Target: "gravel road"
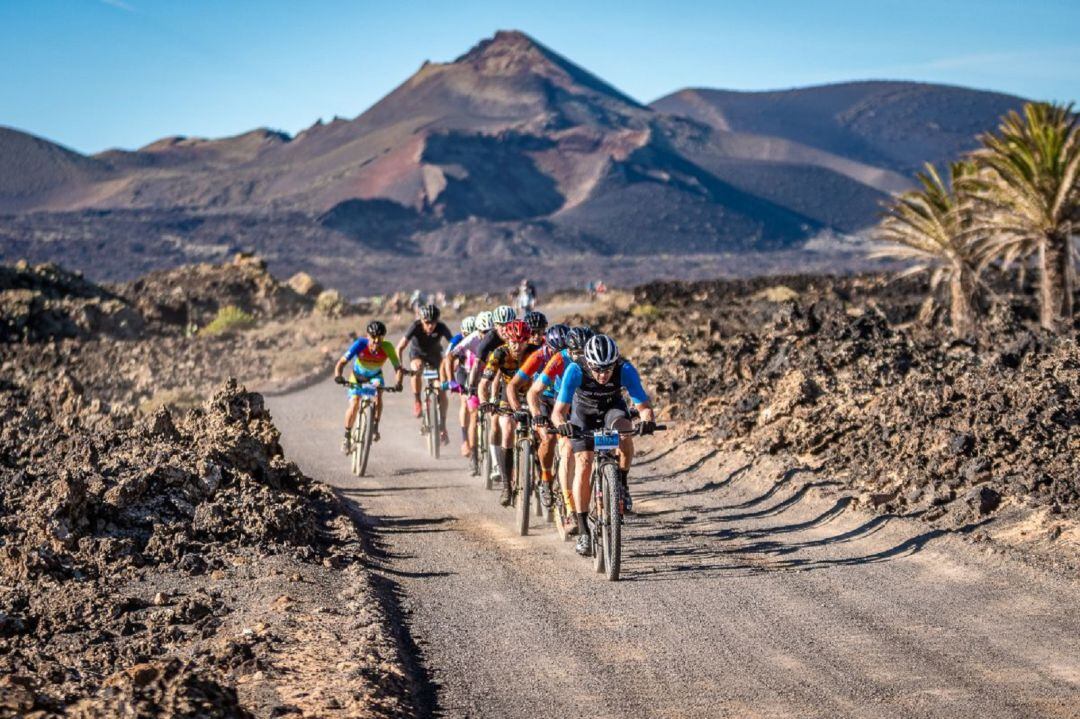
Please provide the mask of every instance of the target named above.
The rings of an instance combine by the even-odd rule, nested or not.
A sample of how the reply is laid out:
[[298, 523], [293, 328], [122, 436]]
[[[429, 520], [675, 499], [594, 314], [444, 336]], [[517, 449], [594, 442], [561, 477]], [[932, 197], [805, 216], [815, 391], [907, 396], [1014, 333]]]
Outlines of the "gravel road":
[[333, 484], [361, 507], [384, 555], [377, 570], [396, 586], [419, 661], [426, 668], [430, 713], [450, 717], [973, 717], [1080, 717], [1080, 582], [1023, 565], [964, 539], [930, 529], [919, 522], [872, 515], [853, 509], [827, 476], [796, 465], [722, 454], [693, 439], [673, 448], [662, 438], [641, 459], [631, 479], [638, 511], [626, 528], [623, 581], [607, 583], [546, 525], [527, 538], [514, 536], [511, 515], [468, 473], [455, 445], [438, 462], [427, 456], [407, 397], [389, 395], [381, 442], [373, 447], [370, 478], [353, 478], [339, 449], [345, 392], [328, 381], [268, 401], [287, 453], [308, 475]]

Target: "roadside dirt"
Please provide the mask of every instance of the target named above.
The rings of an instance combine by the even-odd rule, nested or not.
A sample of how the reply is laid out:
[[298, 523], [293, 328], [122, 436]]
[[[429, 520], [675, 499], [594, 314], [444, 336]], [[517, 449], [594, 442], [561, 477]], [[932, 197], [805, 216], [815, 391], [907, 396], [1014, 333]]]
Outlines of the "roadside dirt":
[[1031, 297], [1019, 294], [995, 309], [974, 338], [954, 342], [942, 329], [916, 322], [925, 288], [913, 282], [888, 283], [882, 276], [846, 278], [796, 277], [693, 283], [656, 283], [638, 288], [628, 306], [592, 318], [597, 328], [613, 332], [655, 390], [667, 416], [683, 419], [720, 449], [760, 455], [795, 455], [822, 466], [857, 493], [856, 502], [875, 511], [918, 517], [939, 528], [980, 527], [978, 536], [1029, 550], [1068, 571], [1080, 566], [1080, 476], [1076, 471], [1080, 448], [1080, 353], [1075, 332], [1056, 338], [1031, 327], [1035, 309]]

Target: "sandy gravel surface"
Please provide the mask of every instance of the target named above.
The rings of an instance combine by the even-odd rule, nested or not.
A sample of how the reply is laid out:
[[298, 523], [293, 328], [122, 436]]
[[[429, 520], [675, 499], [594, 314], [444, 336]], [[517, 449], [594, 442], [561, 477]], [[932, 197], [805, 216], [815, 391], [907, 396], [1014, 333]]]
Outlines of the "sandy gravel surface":
[[379, 572], [394, 588], [408, 618], [407, 634], [427, 672], [427, 711], [447, 717], [589, 716], [888, 717], [1080, 717], [1080, 585], [1074, 579], [1034, 569], [963, 539], [912, 521], [857, 512], [827, 476], [793, 461], [718, 454], [692, 439], [672, 449], [669, 435], [643, 456], [632, 478], [638, 511], [626, 530], [623, 582], [605, 582], [546, 526], [525, 539], [512, 533], [512, 514], [465, 471], [465, 461], [456, 456], [428, 458], [405, 399], [391, 397], [372, 459], [373, 476], [356, 480], [338, 450], [344, 393], [329, 381], [268, 401], [287, 453], [307, 474], [333, 484], [362, 507], [382, 554]]

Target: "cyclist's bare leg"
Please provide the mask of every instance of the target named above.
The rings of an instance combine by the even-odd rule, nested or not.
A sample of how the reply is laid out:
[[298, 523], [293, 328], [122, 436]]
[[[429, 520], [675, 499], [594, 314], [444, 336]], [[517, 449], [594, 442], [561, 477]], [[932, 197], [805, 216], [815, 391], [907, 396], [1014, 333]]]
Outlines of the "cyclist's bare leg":
[[377, 425], [381, 418], [383, 403], [383, 388], [379, 386], [374, 402], [374, 421]]
[[361, 398], [357, 396], [350, 397], [345, 416], [345, 430], [348, 431], [352, 426], [358, 412]]
[[440, 411], [440, 427], [438, 428], [440, 432], [445, 433], [446, 431], [446, 422], [449, 402], [449, 398], [446, 391], [438, 390], [438, 400]]
[[559, 480], [564, 494], [564, 501], [567, 502], [567, 512], [575, 511], [576, 503], [573, 499], [574, 455], [572, 448], [571, 442], [568, 438], [560, 437], [558, 441], [558, 451], [560, 455]]
[[[620, 442], [618, 455], [619, 459], [619, 470], [628, 471], [631, 465], [634, 454], [634, 445], [632, 436], [620, 437]], [[631, 430], [633, 426], [630, 418], [620, 418], [612, 423], [612, 428], [621, 431]]]
[[594, 453], [590, 451], [573, 452], [574, 472], [574, 492], [573, 497], [576, 512], [580, 515], [588, 514], [591, 496], [591, 475]]
[[540, 428], [538, 432], [540, 440], [537, 450], [537, 455], [541, 467], [543, 482], [550, 484], [552, 477], [552, 467], [556, 446], [556, 439], [553, 432]]
[[410, 382], [414, 396], [414, 400], [420, 401], [421, 386], [422, 361], [419, 357], [412, 359], [410, 364], [413, 374], [411, 375]]

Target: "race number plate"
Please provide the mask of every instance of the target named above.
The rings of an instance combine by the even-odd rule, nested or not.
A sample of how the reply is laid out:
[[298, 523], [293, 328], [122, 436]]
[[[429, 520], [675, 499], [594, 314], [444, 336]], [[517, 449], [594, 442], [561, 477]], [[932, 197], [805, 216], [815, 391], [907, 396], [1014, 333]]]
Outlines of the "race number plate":
[[613, 450], [618, 449], [620, 438], [617, 433], [610, 433], [599, 431], [594, 433], [594, 448], [598, 451]]
[[366, 384], [361, 386], [358, 390], [359, 395], [365, 397], [373, 397], [377, 395], [377, 389], [374, 385], [370, 384]]
[[438, 371], [434, 370], [424, 370], [422, 376], [424, 380], [438, 379], [439, 375]]

